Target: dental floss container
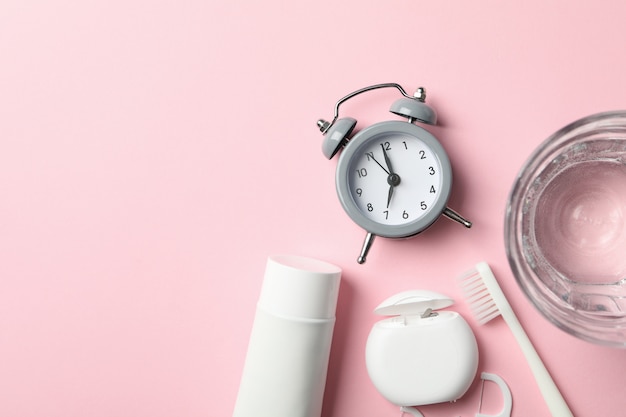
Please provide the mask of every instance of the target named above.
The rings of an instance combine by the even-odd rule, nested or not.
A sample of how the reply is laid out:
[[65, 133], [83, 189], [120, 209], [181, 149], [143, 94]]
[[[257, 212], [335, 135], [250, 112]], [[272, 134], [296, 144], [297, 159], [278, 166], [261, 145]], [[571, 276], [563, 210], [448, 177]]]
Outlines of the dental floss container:
[[369, 335], [366, 345], [366, 365], [369, 376], [377, 390], [390, 402], [399, 406], [416, 406], [455, 401], [464, 395], [474, 380], [478, 365], [478, 349], [475, 337], [470, 327], [459, 313], [452, 311], [434, 311], [451, 306], [454, 301], [444, 295], [431, 291], [416, 290], [404, 292], [390, 297], [377, 307], [374, 312], [379, 315], [392, 316], [375, 323]]
[[340, 267], [315, 259], [288, 255], [269, 257], [267, 263], [250, 338], [233, 417], [320, 417], [327, 373], [341, 273]]

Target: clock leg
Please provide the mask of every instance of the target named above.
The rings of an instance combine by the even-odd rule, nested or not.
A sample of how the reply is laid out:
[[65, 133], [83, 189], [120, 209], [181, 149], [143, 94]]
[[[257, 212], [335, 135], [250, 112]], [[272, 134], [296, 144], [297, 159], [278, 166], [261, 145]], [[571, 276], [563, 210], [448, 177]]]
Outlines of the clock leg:
[[371, 247], [376, 235], [373, 234], [368, 232], [365, 238], [361, 251], [360, 255], [357, 260], [358, 264], [362, 264], [366, 262], [366, 257]]
[[463, 225], [468, 228], [472, 227], [472, 223], [450, 208], [446, 207], [443, 212], [442, 214], [449, 218], [450, 219], [459, 223]]

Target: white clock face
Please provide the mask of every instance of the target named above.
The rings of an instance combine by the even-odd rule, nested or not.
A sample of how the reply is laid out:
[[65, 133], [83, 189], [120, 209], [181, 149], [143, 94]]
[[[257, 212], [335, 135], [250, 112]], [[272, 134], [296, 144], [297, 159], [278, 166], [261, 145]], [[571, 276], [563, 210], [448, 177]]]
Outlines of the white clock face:
[[404, 224], [417, 220], [425, 215], [436, 199], [442, 183], [440, 162], [438, 158], [424, 142], [415, 137], [398, 134], [376, 136], [361, 148], [359, 154], [353, 158], [348, 180], [353, 199], [360, 211], [367, 217], [378, 223], [392, 225]]
[[398, 130], [397, 125], [378, 127], [369, 132], [363, 131], [350, 142], [342, 155], [345, 160], [340, 162], [337, 181], [338, 189], [344, 207], [353, 220], [372, 233], [384, 236], [395, 237], [411, 236], [426, 228], [439, 217], [445, 206], [450, 191], [451, 173], [447, 156], [435, 138], [426, 131], [409, 123], [393, 122], [385, 122], [399, 124], [403, 128]]

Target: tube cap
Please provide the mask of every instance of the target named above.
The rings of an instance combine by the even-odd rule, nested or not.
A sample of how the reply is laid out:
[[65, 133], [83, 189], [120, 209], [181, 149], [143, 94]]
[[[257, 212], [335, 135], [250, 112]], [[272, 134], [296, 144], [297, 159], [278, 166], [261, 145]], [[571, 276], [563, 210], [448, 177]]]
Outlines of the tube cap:
[[311, 258], [289, 255], [275, 255], [268, 258], [264, 279], [259, 299], [259, 306], [268, 312], [282, 316], [304, 319], [333, 319], [335, 315], [341, 272], [341, 268], [329, 263]]

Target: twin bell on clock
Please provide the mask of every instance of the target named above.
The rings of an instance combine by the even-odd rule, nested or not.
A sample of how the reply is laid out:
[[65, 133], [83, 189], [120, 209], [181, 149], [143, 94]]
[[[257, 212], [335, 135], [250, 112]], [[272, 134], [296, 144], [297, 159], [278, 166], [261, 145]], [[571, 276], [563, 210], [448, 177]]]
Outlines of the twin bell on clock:
[[[348, 216], [367, 232], [364, 243], [357, 261], [361, 264], [365, 262], [368, 253], [376, 236], [388, 238], [405, 238], [413, 236], [425, 230], [443, 215], [469, 228], [472, 223], [447, 206], [452, 184], [452, 172], [449, 158], [439, 141], [429, 132], [415, 123], [436, 125], [437, 117], [435, 110], [425, 103], [426, 95], [424, 88], [420, 88], [410, 97], [400, 85], [393, 83], [371, 85], [355, 91], [340, 99], [336, 104], [332, 121], [318, 120], [317, 124], [324, 137], [322, 149], [325, 156], [330, 160], [342, 149], [336, 169], [336, 188], [339, 199]], [[342, 103], [360, 94], [382, 88], [395, 88], [403, 95], [390, 106], [390, 112], [407, 119], [378, 122], [361, 130], [350, 137], [358, 121], [350, 117], [339, 118], [339, 108]]]

